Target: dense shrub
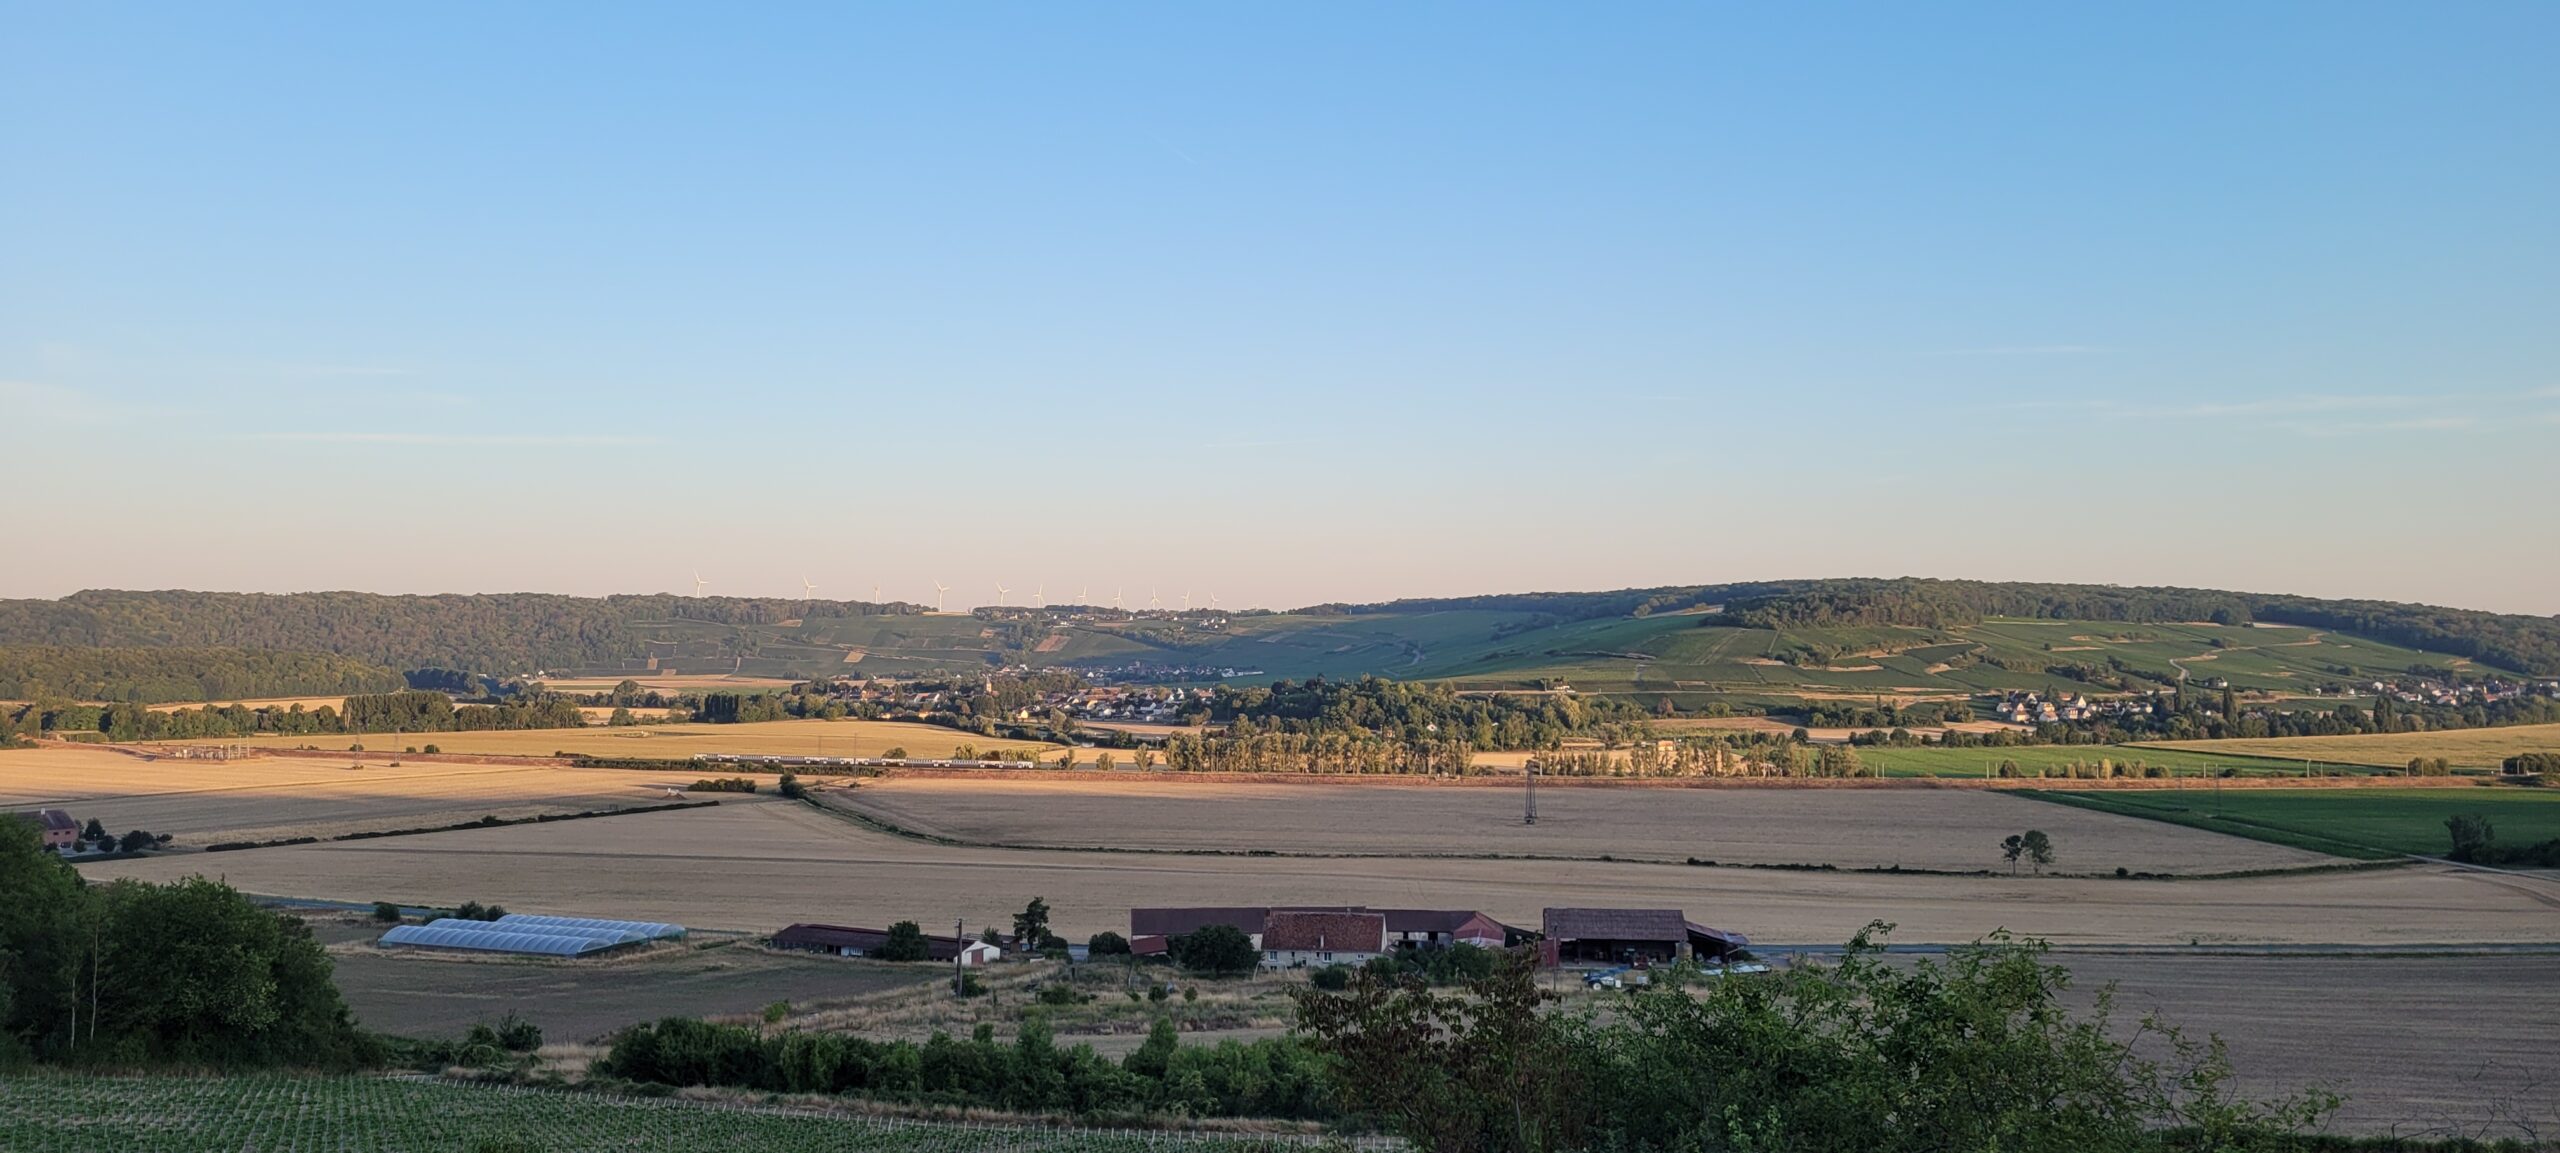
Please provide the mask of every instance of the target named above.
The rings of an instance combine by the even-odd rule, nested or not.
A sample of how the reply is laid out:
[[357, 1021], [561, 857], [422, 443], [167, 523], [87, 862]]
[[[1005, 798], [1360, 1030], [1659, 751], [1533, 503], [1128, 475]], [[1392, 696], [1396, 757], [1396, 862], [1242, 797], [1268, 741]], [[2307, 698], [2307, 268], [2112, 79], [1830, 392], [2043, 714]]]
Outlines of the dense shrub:
[[1700, 996], [1632, 996], [1606, 1015], [1544, 1013], [1532, 955], [1521, 949], [1462, 994], [1435, 993], [1414, 980], [1355, 973], [1348, 993], [1302, 992], [1299, 1028], [1333, 1063], [1332, 1084], [1345, 1110], [1380, 1122], [1421, 1150], [1442, 1153], [1590, 1148], [1616, 1151], [1807, 1150], [1933, 1151], [1955, 1149], [2138, 1151], [2276, 1149], [2336, 1105], [2324, 1093], [2260, 1103], [2235, 1096], [2220, 1043], [2192, 1041], [2157, 1021], [2145, 1021], [2149, 1044], [2138, 1052], [2108, 1026], [2109, 999], [2078, 1015], [2061, 1001], [2068, 974], [2042, 963], [2045, 945], [1999, 937], [1905, 965], [1885, 963], [1878, 925], [1857, 936], [1838, 963], [1716, 981]]
[[0, 1065], [28, 1059], [125, 1067], [168, 1065], [223, 1068], [265, 1066], [354, 1067], [379, 1061], [381, 1048], [357, 1030], [330, 978], [330, 962], [304, 923], [260, 908], [226, 885], [199, 877], [159, 886], [130, 880], [89, 886], [40, 841], [31, 823], [0, 819]]
[[1192, 972], [1216, 976], [1231, 976], [1249, 973], [1258, 967], [1261, 956], [1248, 935], [1233, 925], [1213, 924], [1167, 939], [1168, 953], [1177, 964]]
[[1146, 1043], [1116, 1065], [1082, 1045], [1060, 1049], [1042, 1017], [1024, 1021], [1012, 1043], [998, 1042], [987, 1024], [966, 1041], [938, 1033], [922, 1044], [793, 1031], [770, 1036], [755, 1028], [673, 1018], [623, 1031], [596, 1069], [627, 1080], [678, 1086], [728, 1086], [764, 1092], [856, 1094], [890, 1101], [1093, 1115], [1163, 1112], [1197, 1115], [1320, 1119], [1331, 1114], [1318, 1061], [1305, 1046], [1289, 1038], [1184, 1047], [1169, 1021], [1159, 1021]]
[[2502, 763], [2502, 770], [2508, 775], [2527, 775], [2560, 776], [2560, 753], [2528, 752], [2508, 757]]
[[919, 925], [913, 920], [894, 922], [887, 931], [887, 939], [873, 955], [880, 960], [898, 962], [921, 961], [928, 959], [930, 952], [929, 945]]

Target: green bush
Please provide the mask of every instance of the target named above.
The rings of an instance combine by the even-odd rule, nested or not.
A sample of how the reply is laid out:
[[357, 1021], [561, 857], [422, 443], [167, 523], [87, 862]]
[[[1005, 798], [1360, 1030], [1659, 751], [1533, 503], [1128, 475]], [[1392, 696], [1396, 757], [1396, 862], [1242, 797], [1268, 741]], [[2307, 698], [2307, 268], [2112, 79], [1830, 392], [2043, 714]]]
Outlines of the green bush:
[[2109, 1022], [2107, 1001], [2082, 1014], [2064, 1002], [2068, 973], [2042, 963], [2048, 947], [1999, 935], [1938, 957], [1887, 964], [1877, 924], [1854, 938], [1839, 962], [1707, 982], [1702, 995], [1628, 997], [1603, 1015], [1544, 1012], [1534, 954], [1516, 949], [1487, 977], [1454, 994], [1358, 972], [1347, 993], [1300, 992], [1298, 1028], [1329, 1061], [1329, 1083], [1346, 1113], [1373, 1118], [1419, 1151], [1509, 1153], [1570, 1148], [1655, 1153], [1719, 1150], [1857, 1150], [1887, 1153], [1980, 1149], [2153, 1153], [2284, 1149], [2337, 1105], [2325, 1092], [2257, 1102], [2237, 1095], [2220, 1042], [2195, 1040], [2156, 1020], [2145, 1021], [2146, 1047], [2137, 1052]]
[[373, 905], [372, 918], [377, 922], [389, 924], [399, 922], [404, 919], [401, 907], [391, 902], [377, 902]]
[[1212, 976], [1234, 976], [1253, 972], [1259, 965], [1261, 956], [1248, 935], [1233, 925], [1211, 924], [1189, 933], [1171, 937], [1168, 941], [1168, 951], [1172, 959], [1186, 970]]
[[887, 931], [887, 939], [873, 955], [880, 960], [898, 962], [922, 961], [928, 959], [930, 952], [928, 944], [917, 922], [909, 920], [893, 923]]

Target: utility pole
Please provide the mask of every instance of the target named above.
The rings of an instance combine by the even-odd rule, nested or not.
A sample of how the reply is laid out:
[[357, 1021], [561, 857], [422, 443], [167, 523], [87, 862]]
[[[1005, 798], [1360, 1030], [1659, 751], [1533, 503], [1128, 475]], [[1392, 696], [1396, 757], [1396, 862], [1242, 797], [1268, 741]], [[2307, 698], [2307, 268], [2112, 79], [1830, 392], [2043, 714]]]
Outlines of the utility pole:
[[1533, 826], [1537, 823], [1536, 786], [1538, 767], [1536, 759], [1532, 757], [1524, 763], [1525, 792], [1524, 797], [1524, 825]]
[[954, 994], [955, 998], [965, 996], [965, 959], [968, 948], [968, 939], [965, 933], [965, 920], [955, 920]]

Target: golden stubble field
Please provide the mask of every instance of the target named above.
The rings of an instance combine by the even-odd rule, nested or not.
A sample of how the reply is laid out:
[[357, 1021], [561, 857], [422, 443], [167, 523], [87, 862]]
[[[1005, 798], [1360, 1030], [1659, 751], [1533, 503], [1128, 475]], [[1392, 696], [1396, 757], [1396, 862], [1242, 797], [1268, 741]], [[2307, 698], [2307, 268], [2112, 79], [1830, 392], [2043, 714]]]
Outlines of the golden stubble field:
[[1022, 780], [898, 777], [868, 781], [836, 800], [899, 828], [984, 845], [1432, 855], [1500, 855], [1736, 863], [1945, 870], [2000, 868], [2001, 838], [2033, 828], [2048, 832], [2061, 852], [2055, 868], [2073, 872], [2139, 871], [2188, 874], [2299, 867], [2333, 862], [2320, 854], [2162, 823], [2134, 820], [1988, 791], [1899, 788], [1854, 790], [1552, 787], [1540, 791], [1541, 824], [1524, 827], [1519, 788], [1203, 783], [1172, 779]]
[[2309, 759], [2328, 763], [2399, 767], [2416, 757], [2444, 757], [2456, 767], [2494, 768], [2507, 757], [2526, 752], [2560, 753], [2560, 723], [2431, 732], [2144, 743], [2133, 747], [2293, 759]]
[[[802, 920], [876, 926], [906, 918], [931, 926], [1000, 924], [1034, 895], [1050, 901], [1059, 932], [1078, 939], [1100, 929], [1126, 930], [1131, 905], [1350, 904], [1479, 908], [1513, 923], [1536, 925], [1541, 907], [1560, 905], [1671, 907], [1771, 945], [1839, 943], [1872, 919], [1898, 922], [1900, 942], [1962, 942], [2002, 928], [2073, 944], [2522, 942], [2551, 940], [2560, 895], [2551, 884], [2431, 867], [2206, 881], [1924, 876], [1774, 871], [1628, 862], [1218, 856], [944, 847], [878, 833], [806, 805], [756, 798], [715, 808], [393, 839], [99, 863], [83, 868], [93, 878], [218, 874], [246, 892], [280, 896], [441, 904], [493, 900], [517, 911], [641, 918], [760, 932]], [[1800, 793], [1810, 820], [1835, 793]]]
[[63, 808], [84, 822], [94, 816], [116, 833], [135, 828], [174, 835], [185, 845], [453, 824], [489, 815], [505, 818], [669, 803], [665, 789], [690, 783], [695, 774], [412, 761], [377, 753], [364, 758], [260, 757], [228, 761], [153, 759], [103, 749], [45, 748], [0, 751], [0, 809]]
[[920, 758], [948, 757], [956, 747], [1035, 749], [1047, 753], [1057, 746], [988, 738], [932, 725], [875, 721], [788, 720], [739, 724], [672, 724], [509, 731], [230, 738], [182, 743], [225, 744], [289, 748], [304, 745], [342, 749], [357, 742], [378, 750], [434, 744], [446, 754], [548, 756], [558, 752], [609, 757], [684, 759], [699, 753], [873, 757], [899, 747]]

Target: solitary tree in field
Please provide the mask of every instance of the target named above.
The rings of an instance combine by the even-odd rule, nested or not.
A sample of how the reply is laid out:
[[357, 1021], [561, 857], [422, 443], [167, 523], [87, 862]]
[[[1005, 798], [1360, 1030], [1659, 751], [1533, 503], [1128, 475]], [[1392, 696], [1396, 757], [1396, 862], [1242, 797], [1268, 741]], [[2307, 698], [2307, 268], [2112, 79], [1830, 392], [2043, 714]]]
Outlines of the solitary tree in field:
[[2027, 857], [2031, 860], [2039, 875], [2043, 866], [2051, 864], [2056, 859], [2052, 843], [2048, 835], [2039, 830], [2029, 830], [2022, 836], [2022, 847]]
[[2004, 839], [2001, 847], [2004, 860], [2012, 866], [2013, 876], [2018, 863], [2025, 851], [2025, 844], [2023, 835], [2013, 834]]
[[1014, 932], [1020, 947], [1027, 950], [1039, 948], [1050, 935], [1049, 920], [1049, 908], [1044, 898], [1035, 897], [1013, 919]]

